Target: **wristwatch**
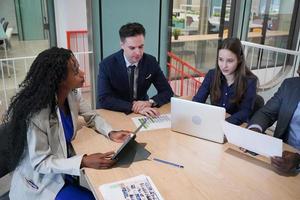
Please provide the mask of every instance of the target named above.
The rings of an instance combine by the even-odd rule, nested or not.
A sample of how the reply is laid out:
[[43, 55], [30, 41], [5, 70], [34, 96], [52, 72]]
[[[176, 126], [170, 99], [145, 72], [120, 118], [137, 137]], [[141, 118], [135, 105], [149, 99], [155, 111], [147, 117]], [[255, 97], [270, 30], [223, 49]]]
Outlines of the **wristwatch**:
[[298, 154], [298, 163], [296, 167], [296, 169], [299, 173], [300, 171], [300, 154], [296, 153]]
[[297, 164], [295, 168], [294, 169], [296, 173], [299, 173], [300, 171], [300, 154], [297, 153], [297, 158], [298, 156], [297, 163]]
[[155, 107], [157, 104], [153, 99], [149, 99], [149, 103], [151, 104], [151, 107]]

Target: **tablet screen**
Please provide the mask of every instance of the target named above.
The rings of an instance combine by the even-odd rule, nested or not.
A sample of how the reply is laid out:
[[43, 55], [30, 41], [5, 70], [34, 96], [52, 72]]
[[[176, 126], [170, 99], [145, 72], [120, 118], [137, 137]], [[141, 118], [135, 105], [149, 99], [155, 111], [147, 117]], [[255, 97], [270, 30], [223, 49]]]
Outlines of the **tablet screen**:
[[136, 136], [135, 134], [130, 134], [130, 136], [126, 139], [122, 145], [117, 151], [111, 159], [116, 160], [117, 158], [117, 160], [122, 157], [125, 156], [126, 152], [130, 149], [131, 143], [133, 143]]

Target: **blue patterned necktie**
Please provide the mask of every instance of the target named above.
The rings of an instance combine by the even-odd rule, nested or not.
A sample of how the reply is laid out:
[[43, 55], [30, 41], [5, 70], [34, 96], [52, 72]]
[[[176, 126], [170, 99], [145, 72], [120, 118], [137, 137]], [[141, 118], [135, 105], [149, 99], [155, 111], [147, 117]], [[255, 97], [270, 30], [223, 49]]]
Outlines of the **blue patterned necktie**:
[[130, 90], [130, 94], [131, 100], [134, 100], [134, 71], [136, 67], [135, 65], [131, 65], [130, 67], [129, 65], [130, 77], [129, 75], [129, 80], [130, 86], [129, 84], [130, 88], [129, 86]]

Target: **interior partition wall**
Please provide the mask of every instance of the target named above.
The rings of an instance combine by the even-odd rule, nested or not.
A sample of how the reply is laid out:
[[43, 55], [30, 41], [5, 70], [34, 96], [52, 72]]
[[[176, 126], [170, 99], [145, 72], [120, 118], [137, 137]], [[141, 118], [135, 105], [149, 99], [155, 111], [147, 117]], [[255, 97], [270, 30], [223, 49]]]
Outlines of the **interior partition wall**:
[[[168, 18], [169, 0], [125, 0], [103, 0], [99, 1], [91, 1], [93, 36], [94, 64], [94, 85], [97, 85], [97, 79], [99, 68], [99, 63], [106, 57], [120, 49], [120, 41], [118, 33], [120, 27], [129, 22], [137, 22], [142, 23], [146, 30], [145, 45], [145, 52], [156, 57], [164, 73], [167, 72], [166, 64], [167, 58], [168, 34]], [[97, 88], [95, 87], [96, 91], [93, 97], [93, 106], [95, 105], [97, 92]], [[152, 95], [157, 91], [152, 87], [147, 94]]]

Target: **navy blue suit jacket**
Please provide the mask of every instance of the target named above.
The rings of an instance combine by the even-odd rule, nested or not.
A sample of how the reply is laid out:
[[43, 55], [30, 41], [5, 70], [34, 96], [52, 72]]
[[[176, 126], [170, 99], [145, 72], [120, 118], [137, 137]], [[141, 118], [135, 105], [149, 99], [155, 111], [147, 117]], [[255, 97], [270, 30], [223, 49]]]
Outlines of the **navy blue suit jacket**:
[[[238, 105], [229, 101], [235, 96], [235, 89], [234, 84], [228, 87], [224, 76], [222, 80], [221, 91], [221, 96], [219, 102], [216, 103], [216, 106], [224, 107], [227, 113], [232, 115], [225, 120], [233, 124], [239, 125], [245, 122], [247, 122], [249, 117], [252, 112], [256, 96], [256, 88], [257, 80], [254, 78], [247, 78], [247, 86], [242, 99], [239, 105]], [[214, 78], [215, 69], [211, 69], [207, 74], [203, 82], [196, 95], [194, 96], [193, 101], [199, 102], [201, 103], [205, 103], [210, 93], [210, 89]]]
[[[124, 112], [127, 114], [131, 113], [132, 105], [132, 100], [130, 97], [130, 92], [128, 76], [127, 69], [123, 54], [123, 49], [106, 58], [101, 62], [99, 67], [98, 84], [98, 101], [97, 108], [103, 108], [111, 110]], [[171, 97], [173, 96], [173, 92], [160, 67], [154, 56], [144, 53], [142, 58], [138, 64], [139, 71], [137, 83], [137, 100], [148, 100], [149, 98], [147, 92], [152, 83], [157, 91], [157, 95], [151, 97], [157, 104], [158, 107], [169, 102]]]
[[275, 122], [277, 121], [276, 129], [273, 136], [281, 139], [285, 142], [287, 142], [289, 129], [289, 125], [295, 111], [300, 100], [300, 77], [295, 77], [293, 78], [289, 78], [283, 81], [281, 85], [278, 90], [271, 99], [267, 102], [265, 106], [258, 110], [251, 119], [249, 125], [253, 124], [257, 124], [261, 126], [263, 130], [263, 132]]

